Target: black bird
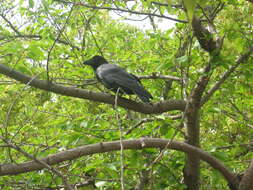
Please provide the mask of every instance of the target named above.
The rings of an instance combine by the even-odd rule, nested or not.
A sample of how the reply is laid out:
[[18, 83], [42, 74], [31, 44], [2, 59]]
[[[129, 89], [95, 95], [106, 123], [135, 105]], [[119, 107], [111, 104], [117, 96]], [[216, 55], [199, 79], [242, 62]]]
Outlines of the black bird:
[[135, 94], [144, 102], [150, 102], [150, 99], [152, 99], [152, 95], [146, 90], [145, 90], [140, 81], [136, 76], [127, 72], [123, 69], [120, 67], [116, 65], [110, 64], [108, 62], [104, 57], [96, 55], [90, 59], [84, 62], [85, 65], [90, 65], [93, 69], [95, 73], [98, 80], [107, 88], [115, 92], [117, 92], [118, 88], [120, 88], [124, 93], [129, 94]]

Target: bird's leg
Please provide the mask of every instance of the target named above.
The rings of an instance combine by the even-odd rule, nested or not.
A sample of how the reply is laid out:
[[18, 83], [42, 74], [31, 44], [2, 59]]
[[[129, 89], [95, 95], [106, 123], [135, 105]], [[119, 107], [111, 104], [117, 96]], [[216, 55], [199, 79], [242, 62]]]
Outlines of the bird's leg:
[[82, 84], [78, 84], [77, 87], [79, 87], [83, 89], [84, 89], [87, 87], [85, 86], [94, 85], [98, 83], [98, 81], [97, 80], [91, 79], [87, 79], [83, 81]]

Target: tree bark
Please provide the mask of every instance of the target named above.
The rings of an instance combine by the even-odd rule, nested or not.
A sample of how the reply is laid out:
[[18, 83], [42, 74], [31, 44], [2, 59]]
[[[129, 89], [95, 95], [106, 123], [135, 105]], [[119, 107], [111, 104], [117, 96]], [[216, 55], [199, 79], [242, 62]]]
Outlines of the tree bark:
[[[211, 64], [209, 63], [204, 70], [203, 76], [198, 80], [196, 85], [193, 89], [191, 93], [188, 98], [184, 115], [185, 119], [186, 135], [186, 142], [191, 145], [193, 146], [200, 147], [199, 138], [199, 132], [200, 128], [199, 119], [199, 114], [201, 106], [201, 98], [206, 87], [208, 83], [210, 77], [209, 73], [211, 69]], [[188, 154], [186, 158], [186, 163], [183, 171], [184, 177], [184, 181], [187, 187], [187, 190], [197, 190], [199, 189], [199, 185], [200, 161], [198, 157], [196, 155], [192, 154]]]

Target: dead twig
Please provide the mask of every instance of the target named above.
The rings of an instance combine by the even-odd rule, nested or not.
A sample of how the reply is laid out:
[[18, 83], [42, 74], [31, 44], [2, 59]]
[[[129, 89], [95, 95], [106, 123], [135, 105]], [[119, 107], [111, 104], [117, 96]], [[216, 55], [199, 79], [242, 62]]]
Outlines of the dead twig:
[[126, 189], [124, 187], [124, 155], [123, 138], [123, 132], [121, 122], [119, 116], [118, 109], [117, 111], [118, 100], [118, 96], [121, 90], [119, 87], [116, 92], [115, 99], [115, 101], [114, 108], [116, 112], [115, 115], [116, 113], [116, 117], [118, 124], [118, 126], [120, 134], [120, 157], [121, 167], [120, 171], [121, 177], [120, 175], [121, 183], [121, 190], [122, 190]]

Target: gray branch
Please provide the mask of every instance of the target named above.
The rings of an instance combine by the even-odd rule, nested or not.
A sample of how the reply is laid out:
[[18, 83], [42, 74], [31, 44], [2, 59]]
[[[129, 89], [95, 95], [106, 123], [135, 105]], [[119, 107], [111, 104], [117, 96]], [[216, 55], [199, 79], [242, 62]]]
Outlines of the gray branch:
[[[214, 157], [210, 155], [206, 152], [198, 148], [182, 142], [168, 140], [156, 138], [140, 138], [142, 139], [128, 140], [123, 140], [122, 142], [125, 150], [130, 149], [134, 149], [155, 148], [164, 149], [166, 146], [168, 149], [172, 149], [184, 152], [188, 154], [194, 155], [199, 158], [211, 165], [215, 169], [216, 169], [222, 174], [229, 184], [233, 185], [233, 186], [238, 188], [239, 182], [235, 174], [231, 172], [219, 161]], [[115, 141], [111, 142], [106, 142], [93, 144], [89, 145], [85, 145], [77, 148], [71, 149], [54, 154], [50, 155], [46, 157], [39, 160], [48, 164], [48, 165], [52, 165], [60, 163], [69, 160], [77, 159], [83, 156], [95, 154], [120, 150], [121, 146], [120, 145], [120, 141]], [[7, 175], [11, 175], [34, 171], [39, 170], [44, 168], [44, 166], [40, 164], [35, 161], [31, 161], [18, 164], [5, 164], [0, 166], [0, 176]]]

